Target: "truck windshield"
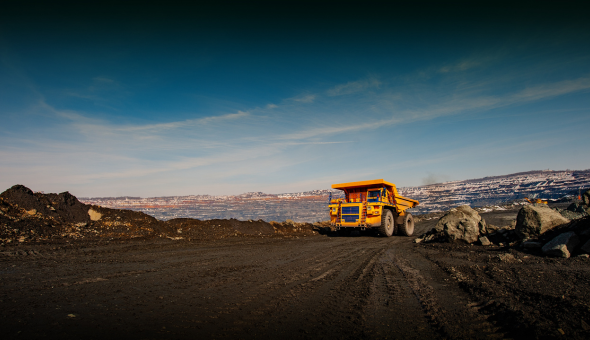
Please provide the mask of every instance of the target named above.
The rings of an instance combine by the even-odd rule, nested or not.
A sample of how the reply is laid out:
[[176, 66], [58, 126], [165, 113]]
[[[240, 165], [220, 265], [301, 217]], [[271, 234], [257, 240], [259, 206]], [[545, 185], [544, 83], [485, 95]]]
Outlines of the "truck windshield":
[[366, 199], [370, 202], [375, 202], [379, 200], [380, 192], [380, 190], [376, 190], [372, 191], [369, 191], [368, 194], [368, 199]]

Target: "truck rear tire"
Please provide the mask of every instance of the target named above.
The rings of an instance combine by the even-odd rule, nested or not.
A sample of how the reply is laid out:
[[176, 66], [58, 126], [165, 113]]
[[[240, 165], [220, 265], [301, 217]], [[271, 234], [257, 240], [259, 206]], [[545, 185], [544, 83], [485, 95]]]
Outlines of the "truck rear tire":
[[390, 237], [394, 234], [395, 230], [395, 224], [392, 212], [388, 209], [384, 209], [381, 220], [381, 225], [378, 229], [381, 235], [386, 237]]
[[404, 223], [400, 225], [400, 234], [406, 236], [412, 236], [414, 232], [414, 222], [413, 217], [410, 213], [406, 213], [404, 220]]

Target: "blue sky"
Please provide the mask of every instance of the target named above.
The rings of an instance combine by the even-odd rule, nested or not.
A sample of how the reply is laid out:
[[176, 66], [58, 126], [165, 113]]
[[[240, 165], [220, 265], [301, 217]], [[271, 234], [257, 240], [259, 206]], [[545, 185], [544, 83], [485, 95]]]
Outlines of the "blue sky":
[[0, 19], [0, 190], [21, 183], [36, 191], [55, 192], [69, 191], [76, 196], [159, 196], [193, 194], [237, 194], [249, 191], [276, 193], [328, 188], [332, 183], [383, 178], [402, 187], [543, 169], [590, 169], [589, 146], [590, 139], [590, 24], [575, 1], [562, 8], [548, 2], [492, 2], [470, 7], [460, 3], [423, 2], [416, 7], [380, 2], [283, 2], [225, 3], [176, 6], [145, 2], [75, 4], [9, 1]]

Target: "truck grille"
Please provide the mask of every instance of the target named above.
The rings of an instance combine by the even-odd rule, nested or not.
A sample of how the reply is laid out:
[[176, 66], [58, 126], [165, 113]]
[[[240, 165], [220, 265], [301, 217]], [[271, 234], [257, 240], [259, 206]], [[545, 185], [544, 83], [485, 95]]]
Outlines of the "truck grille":
[[360, 217], [357, 215], [343, 215], [342, 218], [345, 222], [356, 222], [356, 220]]
[[351, 206], [349, 207], [342, 207], [342, 220], [345, 222], [356, 222], [359, 218], [359, 206]]
[[353, 206], [349, 207], [342, 207], [342, 214], [359, 214], [359, 207], [357, 206]]

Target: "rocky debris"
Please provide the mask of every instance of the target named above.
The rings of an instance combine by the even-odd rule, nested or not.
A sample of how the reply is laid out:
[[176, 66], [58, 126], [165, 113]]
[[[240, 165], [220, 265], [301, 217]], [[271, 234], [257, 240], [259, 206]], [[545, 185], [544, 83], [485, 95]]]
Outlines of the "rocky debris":
[[[511, 244], [519, 240], [514, 230], [517, 221], [513, 221], [510, 225], [499, 227], [488, 223], [476, 212], [482, 208], [474, 209], [467, 206], [462, 206], [448, 212], [441, 217], [435, 227], [414, 240], [415, 243], [426, 242], [447, 242], [455, 240], [461, 240], [467, 243], [474, 243], [478, 241], [481, 244], [486, 246], [497, 245], [503, 246]], [[468, 228], [461, 227], [459, 223], [448, 223], [461, 218], [461, 214], [465, 214], [471, 219], [471, 223]], [[477, 228], [473, 226], [477, 223]]]
[[553, 229], [536, 238], [530, 239], [522, 243], [521, 246], [524, 250], [529, 252], [551, 256], [568, 258], [583, 253], [589, 253], [590, 247], [590, 215], [586, 217], [574, 220], [567, 224], [556, 227]]
[[479, 238], [480, 244], [484, 246], [487, 246], [492, 244], [486, 236], [483, 236]]
[[[553, 211], [562, 215], [575, 217], [569, 222], [556, 225], [549, 224], [550, 228], [546, 228], [542, 226], [536, 230], [545, 230], [537, 235], [532, 236], [530, 240], [522, 243], [522, 247], [526, 250], [530, 250], [534, 251], [539, 248], [538, 246], [532, 247], [529, 245], [533, 244], [542, 246], [541, 250], [544, 255], [568, 258], [577, 254], [590, 253], [590, 217], [586, 212], [589, 208], [585, 200], [581, 202], [575, 202], [569, 205], [567, 209], [563, 210], [555, 209]], [[546, 208], [542, 213], [547, 214], [553, 209]], [[584, 193], [585, 197], [589, 197], [590, 190]], [[556, 217], [552, 222], [559, 221]]]
[[543, 253], [547, 255], [566, 258], [569, 258], [571, 254], [579, 243], [579, 239], [575, 232], [565, 232], [560, 234], [544, 245], [542, 248]]
[[587, 211], [588, 209], [589, 208], [582, 203], [580, 202], [573, 202], [575, 203], [571, 203], [566, 209], [555, 208], [551, 208], [558, 212], [564, 217], [570, 220], [578, 219], [589, 215]]
[[425, 242], [440, 241], [461, 241], [471, 243], [478, 241], [480, 234], [486, 234], [486, 224], [477, 211], [466, 205], [451, 209], [441, 217], [433, 229], [425, 234], [422, 238]]
[[585, 213], [574, 212], [567, 210], [563, 210], [556, 208], [555, 210], [561, 214], [561, 215], [567, 219], [572, 220], [581, 218], [585, 216], [588, 216], [588, 214], [584, 212]]
[[499, 228], [494, 231], [489, 231], [487, 235], [491, 242], [499, 245], [504, 246], [507, 244], [512, 244], [520, 239], [519, 238], [515, 231], [515, 225], [506, 226]]
[[586, 211], [585, 206], [582, 204], [578, 202], [574, 202], [569, 205], [566, 210], [573, 212], [580, 213], [585, 213]]
[[490, 224], [486, 224], [486, 232], [489, 234], [495, 233], [496, 232], [501, 229], [502, 229], [501, 227]]
[[510, 263], [516, 261], [516, 259], [513, 254], [509, 253], [505, 253], [497, 255], [497, 257], [501, 262], [505, 262]]
[[557, 226], [564, 224], [571, 222], [570, 221], [554, 210], [544, 205], [528, 205], [521, 208], [517, 216], [517, 221], [515, 229], [516, 234], [522, 239], [527, 239], [532, 237], [536, 237], [552, 229]]
[[[590, 215], [575, 212], [589, 209], [584, 205], [579, 203], [570, 206], [566, 211], [570, 213], [579, 214], [584, 217], [569, 220], [564, 218], [557, 208], [551, 208], [546, 205], [527, 205], [520, 208], [516, 219], [511, 224], [500, 227], [486, 223], [479, 215], [475, 216], [468, 207], [459, 207], [452, 210], [443, 215], [434, 228], [415, 239], [413, 243], [445, 242], [460, 240], [472, 244], [476, 243], [483, 246], [518, 247], [523, 251], [532, 254], [567, 258], [581, 254], [590, 254]], [[502, 223], [502, 219], [492, 216], [492, 220], [496, 223]], [[470, 222], [465, 222], [468, 220], [467, 215], [471, 218]], [[475, 229], [475, 222], [479, 223]]]
[[101, 214], [92, 208], [88, 210], [88, 214], [91, 220], [93, 221], [97, 221], [101, 219], [102, 215], [103, 214]]

